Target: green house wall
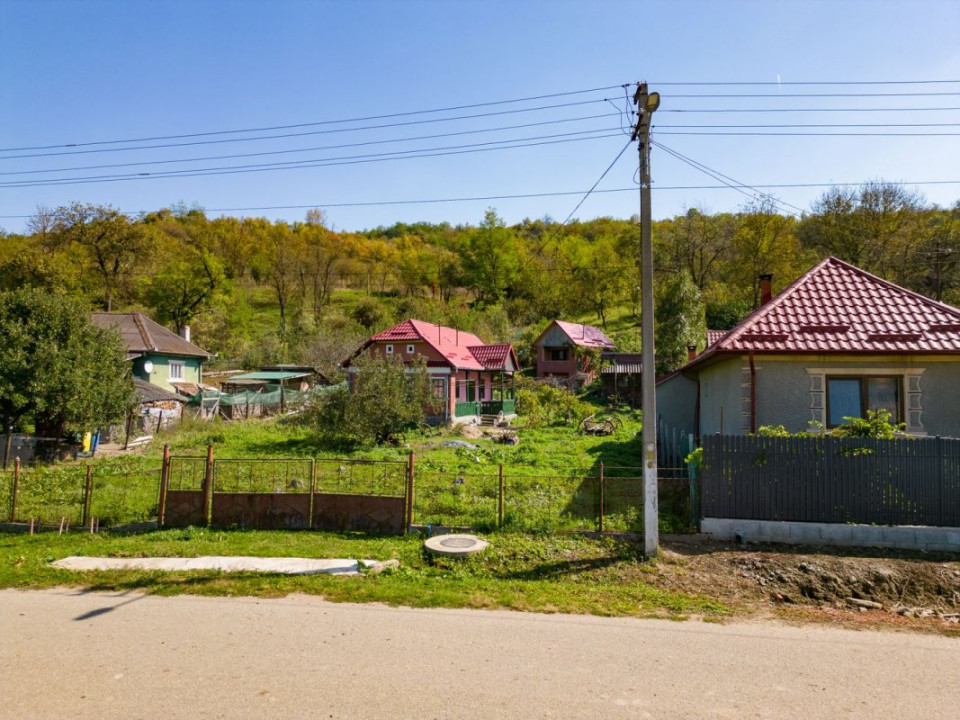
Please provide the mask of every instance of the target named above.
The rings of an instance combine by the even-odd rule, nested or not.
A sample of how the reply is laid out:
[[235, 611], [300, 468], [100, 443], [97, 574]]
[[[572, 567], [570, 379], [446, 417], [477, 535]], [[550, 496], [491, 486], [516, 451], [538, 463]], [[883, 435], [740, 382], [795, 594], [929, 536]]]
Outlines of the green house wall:
[[[180, 362], [184, 365], [182, 378], [176, 382], [194, 383], [200, 383], [202, 378], [201, 359], [196, 357], [170, 356], [149, 353], [134, 360], [132, 370], [134, 376], [152, 384], [172, 392], [177, 391], [170, 381], [170, 362]], [[145, 365], [148, 361], [153, 363], [153, 369], [149, 374], [145, 370]]]

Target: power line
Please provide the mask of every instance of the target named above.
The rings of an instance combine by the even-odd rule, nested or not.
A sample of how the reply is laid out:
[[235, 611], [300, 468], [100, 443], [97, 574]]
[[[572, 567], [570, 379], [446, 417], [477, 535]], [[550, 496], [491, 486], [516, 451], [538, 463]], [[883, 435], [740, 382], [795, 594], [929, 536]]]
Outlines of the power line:
[[565, 226], [594, 190], [619, 160], [627, 148], [632, 144], [632, 140], [629, 140], [612, 161], [589, 190], [588, 190], [563, 222], [560, 227]]
[[669, 98], [683, 98], [687, 99], [696, 98], [714, 99], [723, 98], [815, 98], [838, 97], [848, 98], [855, 97], [875, 98], [880, 97], [930, 97], [959, 96], [960, 92], [954, 91], [947, 91], [943, 92], [911, 92], [889, 93], [714, 93], [692, 94], [671, 94]]
[[[148, 173], [121, 174], [0, 183], [0, 188], [33, 187], [54, 186], [169, 178], [202, 177], [283, 170], [353, 165], [392, 160], [449, 156], [497, 150], [505, 150], [609, 138], [619, 136], [619, 128], [615, 134], [603, 129], [529, 138], [538, 141], [528, 142], [519, 140], [495, 141], [465, 145], [402, 151], [369, 155], [346, 156], [314, 160], [291, 161], [284, 163], [268, 163], [257, 165], [202, 168], [190, 170], [178, 170]], [[584, 137], [571, 137], [603, 132], [607, 134]], [[506, 146], [507, 141], [514, 144]]]
[[120, 163], [113, 163], [38, 170], [0, 172], [0, 176], [23, 175], [60, 172], [155, 165], [217, 160], [270, 156], [385, 144], [392, 144], [415, 141], [503, 131], [613, 117], [616, 113], [601, 114], [489, 128], [418, 136], [404, 138], [366, 141], [362, 142], [282, 150], [195, 157], [188, 158]]
[[[753, 199], [757, 195], [768, 200], [778, 209], [783, 210], [785, 206], [803, 213], [802, 209], [781, 201], [777, 198], [754, 187], [748, 186], [695, 160], [656, 141], [652, 141], [653, 145], [667, 152], [674, 157], [741, 193]], [[744, 187], [753, 190], [755, 195], [745, 192]], [[788, 212], [789, 215], [795, 216], [795, 212]]]
[[[575, 190], [537, 193], [507, 194], [402, 200], [342, 202], [317, 202], [306, 204], [212, 208], [199, 208], [204, 212], [215, 213], [238, 212], [255, 212], [277, 210], [301, 210], [317, 208], [338, 208], [396, 206], [426, 204], [439, 204], [461, 202], [485, 202], [501, 200], [581, 196], [588, 190]], [[843, 183], [829, 182], [827, 183], [790, 183], [739, 185], [745, 189], [791, 189], [845, 187], [859, 187], [864, 182], [849, 182]], [[713, 185], [690, 185], [656, 186], [651, 189], [655, 191], [721, 190], [731, 189], [731, 183]], [[910, 186], [950, 185], [960, 185], [960, 179], [954, 180], [899, 181], [898, 184]], [[636, 187], [623, 187], [625, 188], [594, 189], [591, 194], [637, 193]], [[30, 215], [0, 215], [0, 219], [28, 219], [34, 216]], [[122, 213], [129, 217], [134, 217], [147, 214], [152, 211], [140, 210]]]
[[484, 107], [495, 106], [592, 93], [621, 88], [622, 84], [607, 86], [503, 100], [468, 104], [429, 109], [342, 119], [238, 129], [178, 134], [124, 139], [117, 139], [75, 143], [61, 143], [48, 145], [5, 148], [0, 148], [0, 152], [49, 149], [68, 147], [75, 147], [146, 142], [162, 140], [217, 136], [219, 135], [258, 132], [359, 122], [463, 110]]
[[648, 84], [659, 86], [789, 86], [833, 86], [844, 85], [867, 86], [902, 85], [947, 84], [958, 84], [960, 80], [940, 79], [928, 79], [926, 80], [898, 80], [876, 81], [747, 81], [718, 81], [696, 82], [658, 82], [652, 81]]
[[844, 112], [848, 113], [865, 112], [913, 112], [936, 111], [955, 111], [960, 110], [960, 106], [914, 107], [884, 108], [706, 108], [702, 109], [686, 108], [661, 108], [657, 112], [698, 114], [715, 113], [787, 113], [798, 112], [831, 113]]
[[707, 131], [683, 132], [674, 130], [660, 131], [658, 128], [657, 133], [667, 135], [716, 136], [771, 137], [949, 137], [960, 136], [960, 132], [927, 132], [919, 133], [907, 132], [893, 133], [871, 132], [744, 132]]
[[930, 127], [960, 127], [960, 122], [945, 122], [943, 123], [789, 123], [767, 124], [706, 124], [658, 125], [656, 127], [676, 129], [689, 128], [721, 129], [728, 128], [732, 129], [743, 128], [880, 128], [907, 128]]
[[0, 160], [11, 160], [31, 158], [80, 155], [110, 152], [120, 152], [220, 144], [280, 139], [390, 128], [404, 127], [506, 115], [603, 103], [604, 99], [583, 101], [509, 110], [405, 122], [370, 125], [348, 128], [339, 128], [304, 132], [229, 139], [195, 141], [180, 143], [170, 143], [129, 147], [68, 151], [0, 156]]

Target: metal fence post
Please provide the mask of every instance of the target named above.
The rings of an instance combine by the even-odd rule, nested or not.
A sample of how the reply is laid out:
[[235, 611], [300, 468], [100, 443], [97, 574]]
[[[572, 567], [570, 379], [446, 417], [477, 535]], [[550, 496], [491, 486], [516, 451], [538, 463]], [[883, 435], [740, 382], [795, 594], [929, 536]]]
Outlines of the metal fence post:
[[408, 461], [407, 484], [406, 500], [407, 504], [406, 511], [405, 534], [409, 532], [413, 522], [414, 476], [415, 478], [415, 454], [411, 451]]
[[16, 457], [14, 461], [14, 478], [12, 492], [10, 514], [10, 523], [15, 522], [16, 510], [19, 486], [21, 463], [20, 458]]
[[169, 445], [165, 444], [163, 450], [163, 455], [161, 471], [161, 475], [158, 504], [158, 527], [163, 528], [165, 521], [165, 508], [169, 483], [170, 458]]
[[211, 443], [207, 448], [203, 494], [203, 514], [204, 524], [209, 524], [211, 515], [213, 488], [213, 465], [214, 449]]
[[604, 531], [604, 500], [605, 488], [604, 463], [600, 461], [599, 468], [599, 515], [598, 530], [601, 535]]
[[499, 463], [498, 484], [498, 527], [502, 528], [504, 520], [504, 476], [503, 463]]
[[314, 524], [315, 505], [318, 476], [318, 467], [317, 458], [312, 458], [311, 474], [310, 495], [309, 506], [308, 525], [311, 529]]
[[89, 519], [92, 490], [92, 466], [87, 465], [85, 483], [82, 516], [82, 524], [85, 525]]

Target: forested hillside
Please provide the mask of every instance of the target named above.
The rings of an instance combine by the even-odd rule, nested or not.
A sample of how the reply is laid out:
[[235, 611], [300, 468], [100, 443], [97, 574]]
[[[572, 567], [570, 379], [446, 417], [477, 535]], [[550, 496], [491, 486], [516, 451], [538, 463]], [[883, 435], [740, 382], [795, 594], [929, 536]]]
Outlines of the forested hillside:
[[[522, 355], [548, 319], [562, 316], [603, 326], [622, 350], [639, 350], [638, 233], [636, 218], [572, 222], [562, 226], [548, 218], [507, 226], [491, 208], [476, 226], [400, 223], [355, 234], [328, 228], [321, 209], [292, 224], [253, 218], [207, 218], [201, 208], [173, 207], [132, 219], [110, 208], [78, 204], [54, 209], [39, 208], [26, 235], [6, 235], [0, 267], [0, 291], [29, 286], [84, 299], [92, 309], [143, 310], [175, 330], [190, 324], [195, 342], [218, 355], [218, 365], [251, 367], [269, 362], [310, 362], [328, 371], [367, 334], [411, 316], [476, 332], [486, 341], [513, 341]], [[934, 207], [899, 185], [870, 183], [858, 188], [830, 190], [802, 217], [783, 216], [759, 201], [734, 214], [708, 214], [691, 208], [685, 215], [654, 223], [659, 370], [679, 366], [690, 343], [703, 347], [705, 328], [731, 328], [759, 302], [758, 275], [772, 272], [777, 292], [825, 255], [834, 255], [920, 293], [951, 303], [960, 303], [960, 201], [950, 209]]]

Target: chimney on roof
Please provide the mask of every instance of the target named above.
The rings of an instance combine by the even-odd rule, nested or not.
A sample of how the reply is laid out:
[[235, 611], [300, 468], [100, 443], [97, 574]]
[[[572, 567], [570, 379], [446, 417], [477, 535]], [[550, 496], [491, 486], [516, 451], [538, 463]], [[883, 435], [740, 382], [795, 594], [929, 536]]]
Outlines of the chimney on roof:
[[769, 303], [773, 296], [772, 291], [772, 281], [773, 275], [769, 273], [759, 275], [760, 285], [760, 295], [761, 293], [760, 306], [762, 307], [768, 303]]
[[191, 327], [188, 325], [182, 325], [179, 336], [189, 343], [191, 340]]
[[688, 345], [687, 348], [688, 355], [687, 356], [687, 361], [690, 362], [694, 360], [697, 354], [696, 345]]

